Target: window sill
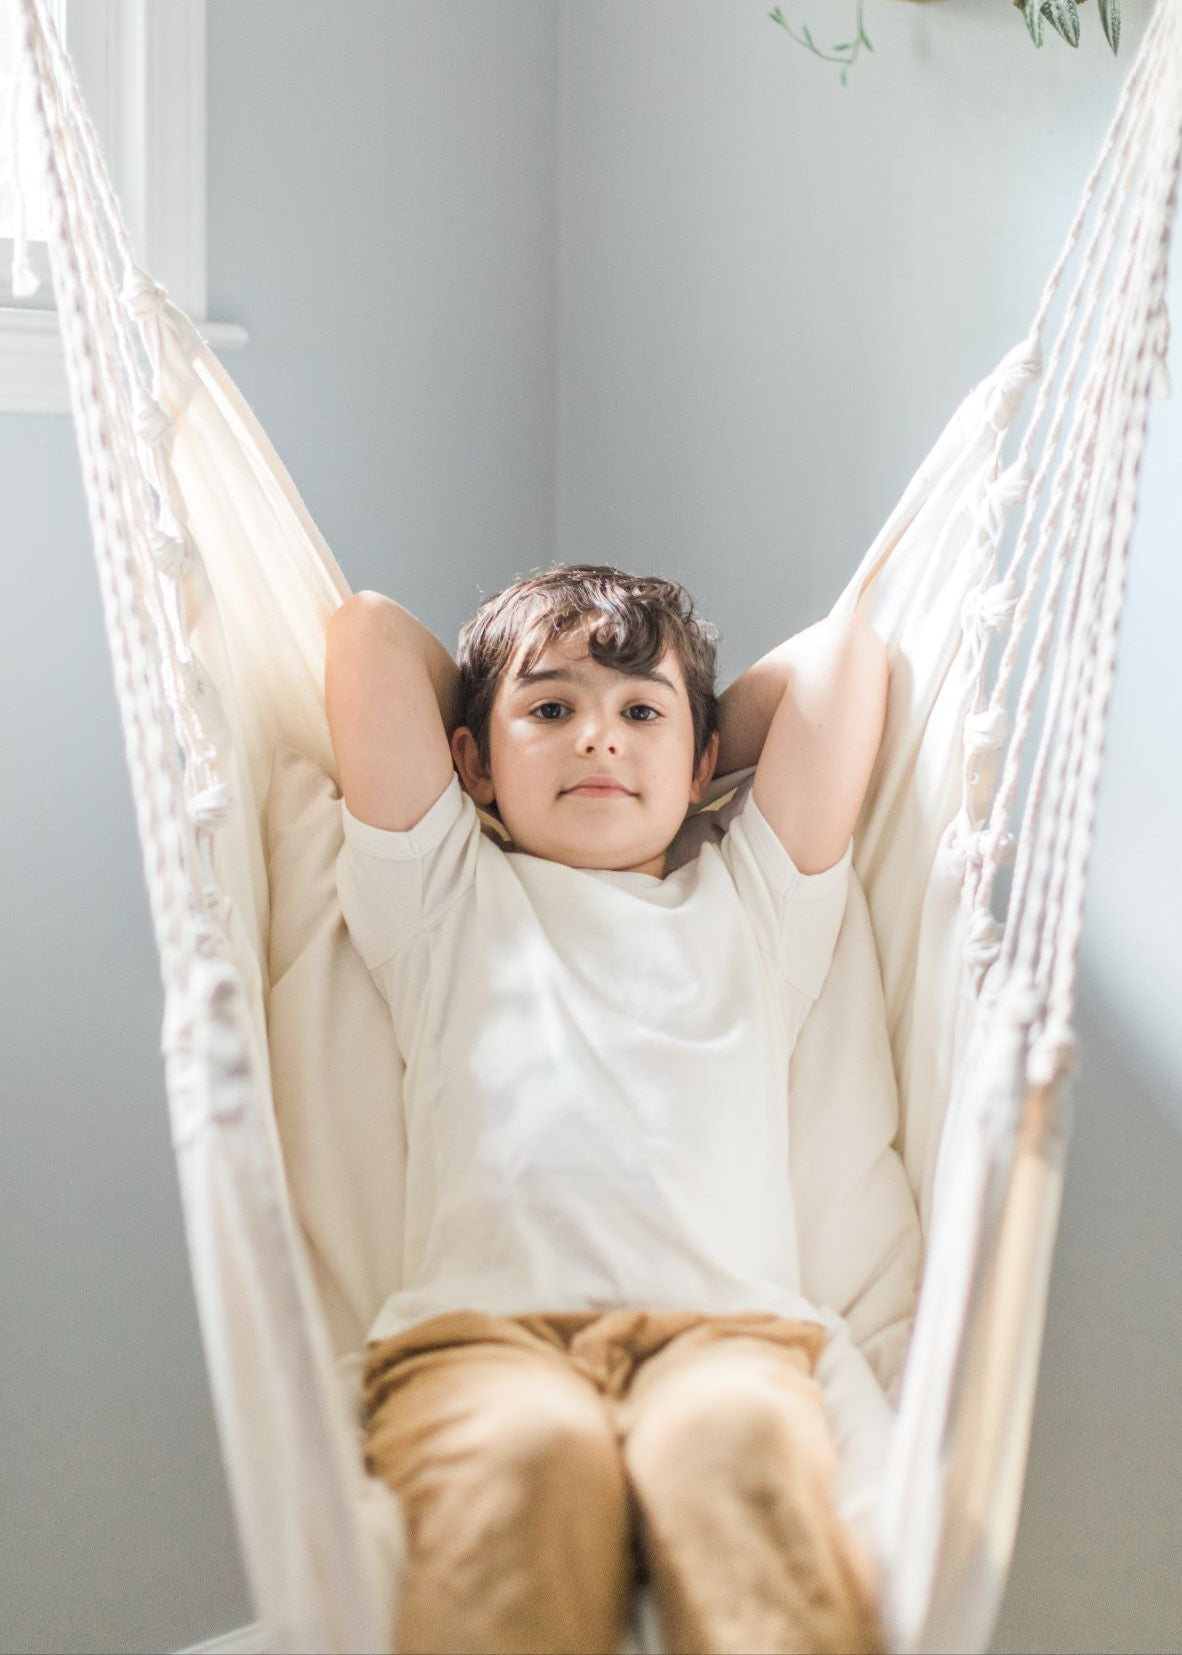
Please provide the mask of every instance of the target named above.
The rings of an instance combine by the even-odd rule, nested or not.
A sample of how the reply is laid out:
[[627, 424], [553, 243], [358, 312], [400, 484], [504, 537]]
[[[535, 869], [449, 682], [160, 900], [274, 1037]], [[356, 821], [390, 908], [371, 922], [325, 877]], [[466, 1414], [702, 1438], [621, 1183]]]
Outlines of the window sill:
[[[63, 31], [91, 120], [95, 126], [137, 263], [165, 288], [172, 301], [192, 319], [198, 332], [216, 350], [236, 349], [247, 343], [247, 332], [238, 325], [199, 320], [206, 312], [206, 0], [52, 0], [52, 11]], [[58, 318], [53, 308], [47, 249], [42, 241], [30, 243], [30, 257], [45, 288], [32, 305], [15, 303], [7, 280], [12, 241], [0, 242], [0, 413], [71, 413]]]
[[[57, 315], [52, 311], [0, 306], [0, 413], [71, 414], [71, 408], [64, 362], [64, 353]], [[193, 321], [197, 331], [216, 352], [244, 347], [249, 337], [245, 329], [236, 324], [207, 321]]]

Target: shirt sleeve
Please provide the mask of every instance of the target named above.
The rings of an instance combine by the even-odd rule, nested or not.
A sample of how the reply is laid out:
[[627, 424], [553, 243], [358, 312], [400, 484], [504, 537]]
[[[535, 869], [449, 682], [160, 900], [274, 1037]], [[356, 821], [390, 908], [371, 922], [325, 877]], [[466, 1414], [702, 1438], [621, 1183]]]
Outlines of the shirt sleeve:
[[340, 810], [345, 837], [336, 862], [336, 886], [342, 912], [354, 946], [371, 972], [377, 971], [410, 942], [427, 931], [474, 885], [481, 824], [473, 803], [454, 772], [445, 790], [416, 825], [404, 832], [381, 829], [355, 818], [342, 797]]
[[832, 959], [845, 908], [852, 854], [852, 839], [841, 858], [828, 869], [807, 876], [798, 870], [776, 833], [757, 806], [753, 789], [722, 840], [721, 852], [764, 952], [772, 959], [782, 980], [813, 1001], [819, 996]]

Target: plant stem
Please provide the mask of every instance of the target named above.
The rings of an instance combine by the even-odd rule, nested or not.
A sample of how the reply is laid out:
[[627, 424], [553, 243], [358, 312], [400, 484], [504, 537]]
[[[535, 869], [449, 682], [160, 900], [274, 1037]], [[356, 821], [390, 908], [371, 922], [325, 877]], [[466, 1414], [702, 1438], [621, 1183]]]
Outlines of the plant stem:
[[769, 14], [770, 19], [785, 29], [791, 38], [823, 60], [843, 65], [841, 80], [844, 86], [849, 67], [857, 60], [863, 45], [873, 52], [873, 47], [864, 29], [864, 0], [856, 0], [856, 32], [853, 41], [835, 46], [830, 53], [821, 50], [814, 41], [808, 26], [804, 26], [803, 37], [791, 28], [779, 5]]

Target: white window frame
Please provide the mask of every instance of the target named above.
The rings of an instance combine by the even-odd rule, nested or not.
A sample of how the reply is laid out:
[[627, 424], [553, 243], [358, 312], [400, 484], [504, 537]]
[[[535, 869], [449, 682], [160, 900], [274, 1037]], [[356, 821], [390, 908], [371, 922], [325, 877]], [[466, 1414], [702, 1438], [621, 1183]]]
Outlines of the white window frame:
[[[65, 17], [65, 37], [139, 264], [164, 287], [210, 345], [220, 350], [244, 346], [249, 335], [237, 324], [212, 322], [206, 316], [206, 0], [54, 0], [57, 15]], [[70, 413], [61, 336], [56, 311], [45, 306], [46, 283], [30, 303], [0, 305], [0, 413]], [[33, 244], [30, 252], [44, 254], [44, 245]], [[10, 292], [7, 268], [3, 286]], [[34, 256], [39, 271], [46, 267]]]

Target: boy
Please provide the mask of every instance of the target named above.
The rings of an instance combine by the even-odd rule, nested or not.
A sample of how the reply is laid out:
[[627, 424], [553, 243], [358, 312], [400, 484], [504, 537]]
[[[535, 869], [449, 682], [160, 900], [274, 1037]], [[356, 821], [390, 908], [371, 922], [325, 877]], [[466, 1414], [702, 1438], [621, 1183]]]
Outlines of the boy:
[[[371, 592], [353, 596], [329, 623], [325, 695], [344, 796], [337, 885], [351, 937], [390, 1006], [405, 1067], [407, 1191], [404, 1282], [369, 1330], [365, 1390], [367, 1464], [400, 1494], [409, 1547], [396, 1636], [400, 1651], [617, 1652], [626, 1631], [633, 1581], [647, 1569], [667, 1652], [878, 1650], [868, 1566], [833, 1511], [834, 1451], [814, 1370], [827, 1336], [825, 1317], [800, 1295], [789, 1181], [785, 1092], [791, 1047], [827, 973], [844, 907], [853, 829], [881, 738], [888, 675], [884, 645], [860, 620], [824, 621], [763, 658], [718, 699], [714, 692], [715, 632], [676, 583], [573, 565], [520, 581], [486, 601], [460, 632], [459, 663], [405, 609]], [[752, 793], [721, 840], [669, 873], [666, 851], [713, 777], [755, 765]]]

